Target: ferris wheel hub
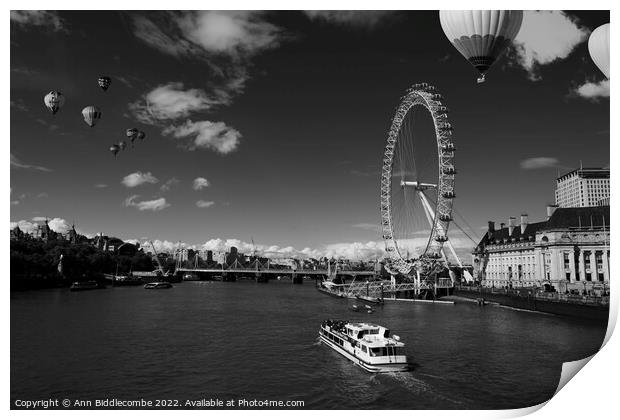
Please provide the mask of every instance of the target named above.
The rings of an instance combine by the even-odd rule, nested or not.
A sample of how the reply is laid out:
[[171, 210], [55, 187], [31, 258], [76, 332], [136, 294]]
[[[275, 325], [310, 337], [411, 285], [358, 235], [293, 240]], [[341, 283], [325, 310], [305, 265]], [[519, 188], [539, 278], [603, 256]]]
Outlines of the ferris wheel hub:
[[415, 190], [418, 191], [437, 188], [436, 184], [427, 183], [423, 183], [416, 181], [404, 181], [404, 180], [400, 182], [401, 187], [409, 186], [407, 187], [414, 187]]

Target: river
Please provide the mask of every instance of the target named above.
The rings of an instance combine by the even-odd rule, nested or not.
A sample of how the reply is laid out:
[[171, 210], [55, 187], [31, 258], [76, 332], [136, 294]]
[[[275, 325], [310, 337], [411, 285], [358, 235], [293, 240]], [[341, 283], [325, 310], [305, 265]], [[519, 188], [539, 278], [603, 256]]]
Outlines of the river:
[[[600, 349], [606, 330], [603, 324], [493, 306], [480, 307], [462, 302], [456, 305], [402, 302], [388, 302], [372, 314], [352, 312], [349, 308], [353, 301], [333, 298], [314, 291], [314, 284], [185, 282], [166, 290], [146, 290], [141, 287], [120, 287], [74, 293], [61, 289], [11, 293], [11, 406], [16, 399], [29, 400], [63, 398], [91, 400], [108, 398], [190, 400], [213, 399], [302, 400], [306, 409], [485, 409], [518, 408], [537, 404], [551, 398], [558, 384], [562, 362], [585, 358]], [[369, 374], [318, 341], [318, 327], [325, 318], [371, 321], [388, 327], [406, 343], [406, 352], [414, 368], [410, 372], [395, 374]]]

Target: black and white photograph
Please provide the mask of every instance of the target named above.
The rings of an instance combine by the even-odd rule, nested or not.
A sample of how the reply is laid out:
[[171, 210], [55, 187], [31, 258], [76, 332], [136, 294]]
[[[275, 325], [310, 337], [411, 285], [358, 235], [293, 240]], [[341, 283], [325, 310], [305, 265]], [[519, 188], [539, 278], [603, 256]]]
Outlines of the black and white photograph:
[[[10, 286], [6, 325], [10, 410], [228, 410], [284, 411], [341, 410], [513, 410], [544, 406], [563, 387], [587, 360], [601, 350], [615, 324], [611, 286], [610, 5], [596, 10], [458, 10], [437, 4], [436, 9], [376, 10], [320, 9], [292, 4], [273, 9], [258, 3], [243, 10], [228, 10], [225, 2], [210, 2], [187, 8], [177, 3], [90, 5], [48, 3], [49, 10], [35, 10], [14, 1], [10, 10], [10, 71], [4, 83], [9, 91], [10, 162], [5, 183], [10, 199]], [[581, 384], [579, 409], [598, 404], [600, 382]], [[524, 7], [508, 1], [502, 7]]]

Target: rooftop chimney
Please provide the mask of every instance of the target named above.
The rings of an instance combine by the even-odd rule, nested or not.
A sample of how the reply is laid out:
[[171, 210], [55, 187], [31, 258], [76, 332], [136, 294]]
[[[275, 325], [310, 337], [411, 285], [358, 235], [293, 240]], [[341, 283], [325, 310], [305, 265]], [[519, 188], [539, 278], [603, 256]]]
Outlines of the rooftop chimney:
[[558, 207], [558, 205], [547, 205], [547, 220], [549, 220], [555, 211]]
[[516, 221], [516, 218], [512, 216], [509, 217], [508, 226], [508, 233], [511, 237], [514, 230]]
[[520, 223], [521, 235], [524, 235], [524, 233], [528, 223], [528, 215], [526, 214], [521, 214], [520, 219]]
[[503, 230], [505, 226], [505, 223], [500, 223], [500, 230]]
[[488, 239], [491, 239], [492, 236], [495, 231], [495, 225], [494, 221], [488, 221], [488, 230], [487, 235]]

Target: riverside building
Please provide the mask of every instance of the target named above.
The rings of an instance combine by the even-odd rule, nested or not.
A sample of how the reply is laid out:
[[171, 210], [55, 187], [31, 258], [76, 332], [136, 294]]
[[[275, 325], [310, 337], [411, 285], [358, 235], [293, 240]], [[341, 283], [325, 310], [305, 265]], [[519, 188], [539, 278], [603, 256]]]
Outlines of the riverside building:
[[485, 287], [513, 288], [524, 287], [540, 287], [562, 293], [585, 290], [605, 293], [609, 288], [610, 271], [609, 262], [609, 228], [610, 210], [609, 206], [562, 208], [555, 206], [547, 206], [547, 220], [529, 224], [526, 214], [522, 215], [518, 224], [515, 217], [509, 217], [507, 227], [503, 222], [497, 230], [494, 222], [489, 222], [488, 230], [473, 252], [474, 276]]
[[560, 207], [583, 207], [598, 206], [602, 203], [609, 203], [610, 189], [610, 170], [599, 168], [579, 168], [557, 178], [556, 183], [555, 197], [556, 205]]

